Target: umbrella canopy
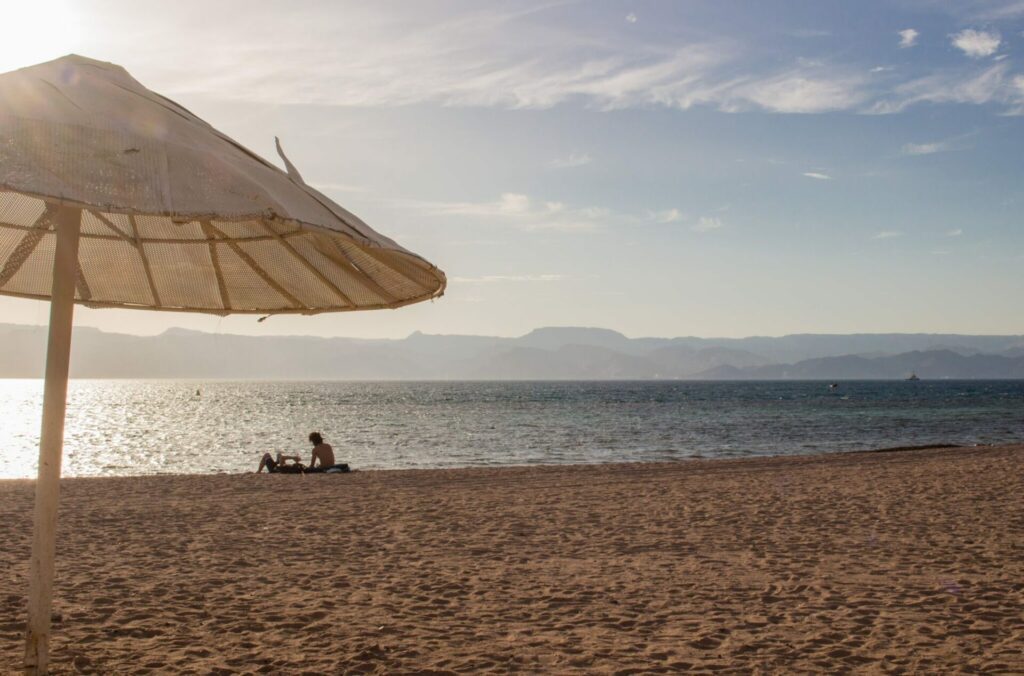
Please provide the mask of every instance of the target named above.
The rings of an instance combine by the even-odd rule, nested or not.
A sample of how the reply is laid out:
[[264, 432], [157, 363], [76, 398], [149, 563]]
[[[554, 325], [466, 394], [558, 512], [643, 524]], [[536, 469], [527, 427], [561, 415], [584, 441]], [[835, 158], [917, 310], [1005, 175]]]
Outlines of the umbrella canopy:
[[51, 301], [29, 584], [29, 606], [25, 654], [26, 673], [47, 673], [58, 497], [72, 323], [74, 305], [214, 313], [314, 313], [396, 307], [441, 296], [447, 283], [441, 270], [378, 233], [305, 182], [277, 145], [286, 173], [257, 156], [177, 104], [145, 88], [119, 66], [72, 55], [48, 63], [0, 75], [0, 294]]
[[45, 299], [51, 293], [56, 209], [61, 204], [82, 208], [75, 300], [84, 305], [214, 313], [311, 313], [396, 307], [442, 295], [446, 284], [442, 271], [371, 228], [305, 182], [283, 154], [287, 173], [264, 160], [175, 103], [147, 89], [118, 66], [74, 55], [0, 76], [0, 294]]

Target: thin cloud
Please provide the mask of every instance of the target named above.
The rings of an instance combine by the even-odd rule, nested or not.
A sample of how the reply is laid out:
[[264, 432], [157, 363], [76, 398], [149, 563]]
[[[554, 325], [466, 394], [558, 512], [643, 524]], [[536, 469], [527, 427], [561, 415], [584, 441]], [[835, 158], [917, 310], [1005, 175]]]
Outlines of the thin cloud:
[[798, 29], [787, 32], [789, 35], [799, 38], [815, 38], [832, 37], [832, 31], [822, 29]]
[[1024, 0], [1016, 0], [1002, 1], [997, 0], [991, 6], [983, 10], [976, 18], [986, 20], [994, 20], [1014, 18], [1024, 15]]
[[802, 175], [806, 177], [818, 180], [831, 180], [834, 178], [827, 174], [822, 173], [818, 172], [804, 172]]
[[1010, 99], [1018, 105], [1006, 112], [1007, 115], [1024, 115], [1024, 75], [1016, 75], [1011, 82], [1011, 92]]
[[917, 44], [917, 40], [919, 36], [919, 32], [912, 28], [908, 28], [897, 32], [900, 39], [898, 44], [899, 48], [909, 48], [914, 46]]
[[943, 142], [934, 142], [930, 143], [922, 143], [918, 144], [910, 143], [904, 145], [901, 149], [901, 154], [914, 156], [923, 155], [927, 155], [942, 152], [949, 149], [947, 144]]
[[593, 160], [588, 153], [572, 153], [568, 156], [563, 158], [556, 158], [549, 163], [549, 167], [556, 169], [574, 168], [584, 166], [591, 163]]
[[696, 232], [708, 232], [720, 229], [725, 226], [723, 222], [719, 217], [700, 217], [697, 222], [691, 226], [691, 229]]
[[[160, 88], [173, 94], [201, 95], [234, 101], [364, 107], [430, 104], [457, 106], [545, 109], [576, 100], [601, 110], [656, 106], [684, 109], [704, 105], [728, 112], [762, 109], [782, 113], [811, 113], [847, 109], [867, 100], [866, 82], [853, 68], [805, 63], [781, 70], [745, 62], [747, 48], [739, 41], [725, 37], [678, 43], [647, 43], [623, 37], [599, 41], [569, 25], [547, 31], [537, 30], [534, 14], [545, 12], [543, 5], [520, 11], [502, 10], [487, 4], [440, 20], [423, 7], [398, 17], [369, 3], [353, 6], [350, 20], [340, 21], [301, 6], [288, 14], [286, 21], [265, 23], [245, 34], [226, 35], [203, 24], [196, 25], [190, 14], [170, 3], [153, 19], [170, 28], [186, 28], [196, 41], [238, 46], [187, 60], [169, 46], [148, 52], [143, 63], [130, 43], [105, 44], [105, 53], [131, 55], [140, 69], [146, 67]], [[131, 19], [121, 17], [116, 36], [135, 33]]]
[[638, 19], [637, 15], [636, 14], [631, 12], [632, 13], [627, 14], [625, 18], [625, 21], [629, 23], [633, 24], [637, 23]]
[[966, 70], [944, 71], [906, 82], [895, 87], [890, 97], [876, 102], [864, 112], [882, 114], [898, 113], [913, 105], [921, 103], [951, 103], [980, 105], [992, 102], [1012, 102], [1016, 99], [1009, 90], [1007, 80], [1008, 62], [999, 62], [979, 72], [972, 69]]
[[946, 237], [959, 237], [963, 235], [963, 230], [958, 228], [956, 229], [952, 229], [947, 231], [944, 235]]
[[496, 201], [480, 202], [406, 201], [400, 200], [393, 202], [396, 206], [428, 212], [436, 215], [462, 217], [491, 221], [525, 230], [550, 230], [583, 231], [592, 230], [607, 223], [611, 216], [611, 211], [601, 207], [572, 208], [561, 202], [553, 201], [537, 201], [524, 194], [516, 193], [504, 193]]
[[456, 283], [477, 284], [508, 283], [537, 282], [558, 282], [567, 279], [566, 275], [556, 274], [541, 274], [539, 275], [490, 275], [475, 277], [453, 277], [449, 280]]
[[982, 31], [971, 29], [965, 29], [951, 36], [952, 44], [971, 58], [982, 58], [993, 55], [998, 49], [1001, 43], [1001, 38], [998, 33]]
[[681, 211], [675, 208], [665, 210], [648, 212], [650, 220], [663, 224], [676, 223], [685, 220], [685, 216]]
[[358, 193], [365, 193], [369, 191], [368, 187], [354, 184], [338, 183], [332, 182], [322, 183], [314, 182], [309, 185], [322, 192], [335, 192]]
[[736, 88], [734, 92], [734, 103], [731, 109], [728, 103], [722, 104], [725, 110], [741, 110], [743, 101], [750, 101], [767, 110], [782, 113], [817, 113], [854, 108], [868, 98], [865, 79], [862, 75], [833, 73], [821, 66], [808, 69], [793, 70]]
[[888, 230], [886, 231], [881, 231], [872, 236], [871, 239], [877, 240], [888, 239], [900, 237], [904, 234], [900, 231]]
[[[455, 217], [507, 226], [528, 231], [537, 230], [590, 231], [617, 225], [636, 226], [653, 223], [664, 224], [687, 223], [688, 217], [677, 208], [629, 213], [617, 212], [605, 207], [597, 206], [578, 207], [560, 201], [538, 200], [525, 194], [509, 192], [492, 201], [449, 201], [390, 199], [383, 200], [389, 207], [414, 211], [444, 218]], [[723, 227], [722, 221], [717, 218], [702, 218], [690, 227], [696, 231], [706, 231]]]
[[[726, 112], [763, 111], [785, 114], [814, 114], [834, 111], [897, 112], [917, 103], [1007, 103], [1002, 96], [974, 96], [964, 92], [971, 74], [942, 74], [910, 80], [916, 68], [901, 65], [898, 73], [883, 79], [855, 59], [788, 59], [783, 47], [771, 58], [758, 58], [761, 50], [727, 31], [684, 40], [652, 37], [639, 41], [632, 31], [609, 30], [597, 34], [582, 21], [565, 21], [548, 12], [575, 3], [534, 1], [509, 9], [505, 3], [466, 3], [462, 9], [441, 15], [435, 3], [415, 3], [399, 14], [378, 3], [345, 3], [343, 11], [325, 12], [321, 3], [269, 6], [254, 23], [196, 21], [195, 2], [161, 3], [149, 21], [166, 27], [166, 34], [188, 34], [197, 43], [218, 45], [218, 49], [184, 54], [174, 41], [157, 41], [140, 54], [133, 37], [145, 28], [134, 15], [93, 13], [83, 19], [81, 51], [99, 50], [107, 59], [128, 61], [160, 91], [232, 102], [359, 107], [395, 107], [417, 105], [543, 109], [574, 102], [596, 110], [661, 107], [685, 110], [700, 106]], [[998, 34], [976, 30], [953, 35], [972, 55], [987, 53]], [[217, 15], [231, 16], [232, 2], [215, 8]], [[800, 35], [818, 35], [825, 31], [797, 30]], [[901, 30], [900, 41], [911, 35], [912, 27]], [[1024, 102], [1010, 101], [1015, 113]], [[946, 84], [956, 91], [943, 96]]]

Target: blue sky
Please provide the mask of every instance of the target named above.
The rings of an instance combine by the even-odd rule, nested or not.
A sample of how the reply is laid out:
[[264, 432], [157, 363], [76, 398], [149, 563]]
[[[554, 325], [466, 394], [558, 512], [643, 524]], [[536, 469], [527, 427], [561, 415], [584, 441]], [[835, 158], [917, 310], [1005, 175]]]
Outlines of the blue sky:
[[[632, 335], [744, 336], [808, 332], [919, 332], [1024, 333], [1024, 218], [1024, 0], [847, 2], [607, 1], [567, 2], [130, 2], [119, 0], [40, 0], [13, 13], [26, 29], [0, 49], [3, 70], [74, 52], [122, 64], [146, 85], [177, 100], [247, 146], [273, 160], [276, 134], [305, 178], [375, 227], [444, 268], [451, 283], [443, 300], [393, 311], [270, 319], [200, 317], [130, 311], [78, 310], [78, 324], [148, 334], [173, 326], [228, 332], [400, 337], [412, 332], [518, 335], [541, 325], [601, 325]], [[46, 323], [46, 304], [3, 298], [0, 311], [6, 321]]]

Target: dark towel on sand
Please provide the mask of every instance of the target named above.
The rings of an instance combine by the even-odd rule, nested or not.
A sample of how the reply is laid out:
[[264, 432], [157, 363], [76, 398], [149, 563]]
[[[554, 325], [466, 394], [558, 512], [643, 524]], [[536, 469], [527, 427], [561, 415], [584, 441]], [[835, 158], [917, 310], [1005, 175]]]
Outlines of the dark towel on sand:
[[349, 466], [345, 463], [339, 463], [334, 465], [326, 467], [306, 468], [305, 473], [346, 473], [350, 472]]

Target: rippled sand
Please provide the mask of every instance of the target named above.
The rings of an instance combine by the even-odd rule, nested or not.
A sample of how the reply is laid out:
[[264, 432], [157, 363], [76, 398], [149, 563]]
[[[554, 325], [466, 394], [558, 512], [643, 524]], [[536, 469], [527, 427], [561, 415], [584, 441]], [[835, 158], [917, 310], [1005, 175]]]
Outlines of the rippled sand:
[[[725, 668], [740, 672], [828, 671], [905, 672], [1024, 672], [1024, 446], [661, 464], [383, 472], [328, 476], [196, 476], [67, 480], [63, 487], [53, 659], [57, 673], [291, 673], [501, 671], [631, 673]], [[0, 481], [0, 565], [0, 672], [19, 668], [32, 484]]]

